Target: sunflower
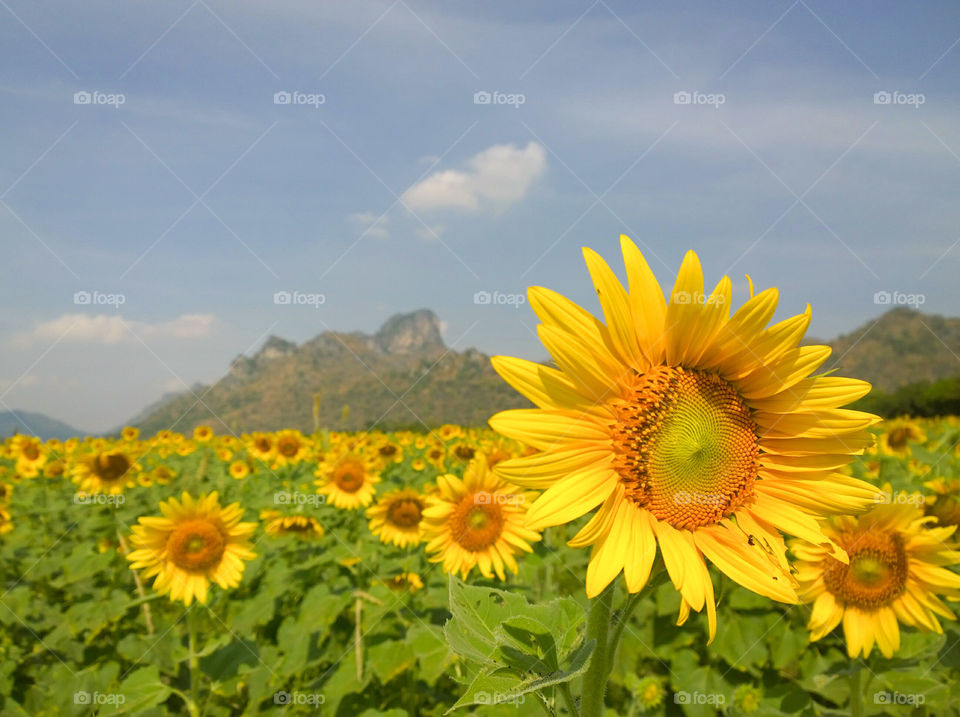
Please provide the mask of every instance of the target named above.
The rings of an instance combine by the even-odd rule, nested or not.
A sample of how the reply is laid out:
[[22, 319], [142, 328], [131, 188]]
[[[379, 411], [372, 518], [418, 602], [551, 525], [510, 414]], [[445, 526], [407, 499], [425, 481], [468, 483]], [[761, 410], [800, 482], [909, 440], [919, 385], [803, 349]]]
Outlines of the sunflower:
[[377, 447], [376, 450], [378, 458], [384, 468], [393, 463], [402, 463], [404, 456], [402, 448], [398, 443], [392, 441], [388, 438], [384, 437]]
[[255, 558], [249, 539], [258, 524], [240, 522], [244, 511], [237, 502], [221, 509], [218, 499], [218, 492], [214, 491], [195, 500], [186, 491], [179, 502], [175, 497], [160, 503], [161, 517], [139, 517], [139, 524], [134, 526], [131, 542], [137, 548], [126, 556], [133, 570], [143, 569], [144, 578], [156, 576], [153, 586], [161, 594], [169, 594], [172, 601], [182, 600], [188, 607], [194, 599], [206, 604], [209, 585], [213, 581], [225, 590], [239, 585], [245, 566], [244, 561]]
[[53, 460], [48, 462], [47, 462], [43, 468], [43, 475], [48, 478], [58, 478], [63, 476], [65, 471], [65, 465], [63, 460]]
[[422, 532], [431, 562], [443, 562], [443, 569], [450, 574], [460, 574], [464, 580], [475, 565], [484, 577], [493, 578], [494, 571], [499, 579], [505, 580], [505, 567], [516, 575], [518, 567], [513, 555], [517, 550], [532, 552], [531, 543], [540, 540], [540, 534], [525, 526], [524, 521], [528, 501], [535, 495], [503, 481], [488, 469], [482, 454], [467, 466], [462, 480], [450, 474], [439, 476], [437, 480], [438, 491], [428, 496], [428, 507], [423, 511]]
[[924, 443], [926, 439], [926, 434], [918, 423], [906, 418], [901, 418], [886, 423], [880, 438], [880, 449], [882, 453], [889, 455], [903, 456], [910, 455], [911, 450], [910, 443]]
[[463, 428], [461, 426], [453, 424], [444, 424], [436, 432], [444, 442], [460, 437], [464, 434]]
[[166, 465], [161, 464], [156, 466], [150, 473], [151, 482], [161, 485], [169, 484], [177, 475], [173, 469]]
[[938, 478], [924, 483], [925, 487], [934, 493], [926, 497], [925, 515], [936, 517], [938, 526], [960, 526], [960, 479], [952, 478]]
[[315, 538], [320, 537], [324, 534], [324, 530], [318, 521], [311, 517], [300, 514], [292, 515], [282, 515], [279, 511], [271, 510], [265, 510], [260, 513], [261, 520], [269, 521], [264, 529], [266, 533], [273, 536], [286, 535], [294, 535], [301, 538]]
[[273, 437], [269, 433], [255, 432], [248, 438], [247, 445], [249, 451], [252, 456], [257, 459], [264, 462], [271, 462], [275, 456], [276, 448]]
[[435, 444], [426, 449], [424, 454], [424, 458], [439, 471], [444, 470], [446, 457], [446, 450], [443, 444]]
[[121, 436], [122, 440], [127, 441], [134, 441], [139, 438], [140, 432], [138, 428], [130, 426], [125, 426], [121, 432]]
[[10, 511], [7, 508], [0, 506], [0, 535], [8, 533], [13, 530], [13, 525]]
[[885, 657], [890, 658], [900, 647], [899, 623], [938, 633], [943, 631], [936, 617], [955, 620], [953, 613], [936, 595], [960, 598], [960, 576], [943, 567], [960, 563], [960, 553], [948, 542], [957, 527], [933, 527], [934, 518], [924, 516], [920, 507], [901, 501], [880, 505], [859, 517], [839, 516], [830, 520], [825, 531], [849, 555], [849, 563], [839, 561], [822, 546], [799, 540], [791, 542], [791, 549], [798, 559], [796, 565], [803, 602], [814, 602], [808, 627], [812, 640], [820, 640], [842, 622], [848, 653], [852, 657], [869, 655], [875, 643]]
[[369, 520], [369, 528], [374, 535], [379, 537], [381, 542], [403, 548], [420, 543], [420, 527], [426, 502], [426, 498], [415, 489], [400, 489], [388, 493], [379, 498], [375, 505], [367, 509], [366, 515]]
[[299, 430], [286, 429], [277, 432], [275, 438], [274, 468], [290, 465], [295, 465], [308, 457], [311, 451], [311, 444]]
[[417, 592], [425, 586], [422, 580], [417, 573], [409, 572], [399, 574], [391, 579], [382, 581], [389, 588], [397, 592], [406, 591], [412, 594]]
[[236, 460], [229, 465], [228, 472], [235, 479], [240, 480], [247, 477], [251, 471], [249, 464], [245, 461], [241, 460]]
[[418, 472], [422, 472], [426, 467], [426, 462], [421, 458], [415, 458], [411, 463], [411, 469]]
[[39, 439], [24, 435], [18, 435], [13, 438], [11, 449], [11, 456], [16, 462], [16, 470], [23, 478], [33, 478], [38, 476], [47, 460], [47, 452], [45, 447]]
[[206, 443], [212, 440], [215, 434], [212, 428], [207, 425], [199, 425], [194, 428], [193, 433], [193, 439], [198, 442], [202, 443]]
[[716, 608], [706, 558], [744, 587], [781, 602], [796, 602], [781, 531], [827, 544], [816, 519], [821, 515], [865, 509], [877, 493], [871, 485], [834, 472], [874, 442], [867, 428], [879, 418], [839, 407], [868, 393], [868, 383], [846, 378], [809, 376], [831, 354], [828, 346], [797, 346], [811, 319], [810, 310], [765, 329], [777, 306], [776, 288], [753, 295], [730, 317], [731, 281], [725, 276], [707, 296], [697, 255], [688, 251], [668, 303], [635, 243], [622, 236], [629, 292], [595, 251], [583, 250], [607, 324], [559, 294], [537, 286], [528, 290], [529, 303], [542, 321], [538, 333], [559, 369], [515, 358], [495, 357], [492, 364], [502, 377], [539, 408], [503, 411], [489, 420], [494, 430], [539, 450], [531, 455], [499, 463], [494, 470], [502, 477], [524, 487], [547, 489], [529, 509], [528, 524], [533, 530], [574, 521], [600, 505], [600, 509], [570, 542], [573, 547], [594, 546], [585, 580], [588, 597], [599, 595], [623, 570], [628, 590], [636, 593], [646, 584], [659, 546], [670, 579], [682, 596], [679, 621], [707, 606], [711, 640], [715, 632]]
[[460, 441], [453, 445], [449, 452], [450, 456], [457, 462], [464, 465], [474, 458], [477, 451], [476, 447], [467, 441]]
[[111, 494], [116, 495], [122, 493], [124, 488], [133, 486], [141, 469], [132, 454], [122, 450], [103, 450], [92, 454], [80, 460], [71, 471], [74, 481], [78, 483], [80, 491], [91, 494]]
[[375, 485], [381, 481], [376, 471], [375, 460], [357, 452], [348, 452], [334, 458], [328, 463], [322, 464], [314, 474], [320, 479], [315, 482], [318, 493], [326, 496], [334, 506], [342, 509], [353, 510], [369, 505], [373, 499], [376, 490]]

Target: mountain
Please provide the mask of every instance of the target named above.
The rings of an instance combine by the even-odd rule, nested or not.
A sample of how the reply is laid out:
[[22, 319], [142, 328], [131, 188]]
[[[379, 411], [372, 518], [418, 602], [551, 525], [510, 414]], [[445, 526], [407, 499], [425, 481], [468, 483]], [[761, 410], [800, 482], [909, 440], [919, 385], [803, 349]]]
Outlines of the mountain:
[[898, 307], [827, 343], [833, 348], [833, 354], [823, 368], [828, 369], [836, 368], [839, 375], [863, 379], [871, 382], [876, 390], [890, 392], [906, 384], [921, 382], [931, 382], [960, 374], [960, 318], [947, 318]]
[[436, 426], [445, 423], [480, 426], [497, 410], [531, 406], [493, 372], [488, 356], [474, 349], [455, 351], [445, 347], [436, 315], [428, 309], [393, 316], [374, 334], [325, 332], [300, 345], [273, 335], [253, 356], [239, 356], [232, 362], [229, 372], [212, 386], [195, 386], [192, 390], [161, 400], [133, 422], [147, 435], [168, 427], [184, 433], [205, 422], [219, 431], [275, 430], [284, 426], [312, 432], [314, 395], [321, 394], [321, 426], [351, 431], [374, 425], [381, 428]]
[[0, 411], [0, 439], [17, 434], [36, 435], [43, 439], [55, 438], [62, 440], [72, 437], [83, 436], [84, 433], [64, 423], [39, 413], [26, 411]]

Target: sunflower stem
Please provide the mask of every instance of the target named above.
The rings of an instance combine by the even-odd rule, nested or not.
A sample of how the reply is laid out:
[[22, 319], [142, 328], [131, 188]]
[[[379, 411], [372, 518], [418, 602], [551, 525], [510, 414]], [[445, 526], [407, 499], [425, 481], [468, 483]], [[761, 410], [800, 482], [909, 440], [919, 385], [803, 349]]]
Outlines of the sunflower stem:
[[191, 717], [200, 717], [198, 695], [199, 667], [198, 656], [196, 648], [196, 606], [192, 604], [188, 610], [187, 616], [188, 630], [188, 659], [190, 682], [190, 699], [187, 706], [190, 713]]
[[850, 708], [852, 717], [862, 717], [863, 713], [863, 709], [861, 689], [861, 669], [859, 664], [855, 661], [851, 659], [851, 669], [849, 673], [850, 691]]
[[565, 682], [560, 685], [560, 690], [568, 711], [571, 716], [576, 717], [580, 714], [575, 700], [571, 691], [569, 682]]
[[589, 611], [586, 640], [595, 640], [594, 650], [587, 670], [583, 677], [581, 697], [581, 717], [601, 717], [603, 713], [604, 698], [608, 673], [609, 650], [608, 635], [615, 584], [611, 583], [602, 593], [593, 600]]

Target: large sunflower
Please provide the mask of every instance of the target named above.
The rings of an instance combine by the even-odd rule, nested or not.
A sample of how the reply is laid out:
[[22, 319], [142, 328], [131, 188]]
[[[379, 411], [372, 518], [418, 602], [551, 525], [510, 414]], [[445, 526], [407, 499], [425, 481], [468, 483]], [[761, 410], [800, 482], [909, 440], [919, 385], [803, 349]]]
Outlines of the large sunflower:
[[840, 516], [832, 519], [825, 531], [849, 555], [849, 563], [838, 561], [822, 546], [793, 540], [790, 547], [796, 556], [801, 599], [814, 603], [809, 625], [812, 641], [824, 637], [842, 622], [848, 653], [852, 657], [869, 655], [875, 643], [885, 657], [890, 658], [900, 647], [899, 623], [938, 633], [943, 631], [936, 617], [955, 620], [953, 613], [936, 595], [960, 598], [960, 576], [942, 566], [960, 564], [960, 553], [948, 542], [957, 526], [935, 527], [935, 517], [925, 517], [918, 506], [907, 503], [880, 504], [860, 517]]
[[381, 481], [377, 472], [375, 459], [358, 452], [349, 452], [335, 456], [328, 462], [322, 463], [314, 473], [319, 479], [314, 483], [318, 486], [317, 493], [325, 495], [335, 507], [348, 510], [354, 510], [368, 505], [372, 502], [376, 489], [376, 484]]
[[393, 544], [402, 548], [419, 543], [421, 538], [420, 527], [427, 498], [414, 489], [399, 489], [383, 495], [374, 506], [367, 509], [366, 515], [369, 520], [369, 528], [384, 544]]
[[423, 512], [422, 532], [431, 562], [443, 562], [444, 570], [451, 574], [460, 573], [464, 580], [475, 565], [484, 576], [490, 578], [495, 573], [501, 580], [505, 580], [505, 567], [516, 575], [518, 567], [513, 555], [518, 550], [532, 552], [531, 543], [540, 540], [540, 534], [524, 526], [524, 515], [528, 504], [533, 495], [501, 480], [487, 468], [485, 459], [481, 454], [467, 466], [462, 480], [452, 475], [442, 475], [437, 478], [438, 491], [428, 496], [428, 506]]
[[213, 581], [225, 590], [239, 585], [245, 566], [244, 561], [255, 558], [249, 539], [258, 524], [241, 522], [243, 511], [238, 502], [222, 508], [218, 501], [218, 492], [214, 491], [195, 500], [186, 491], [179, 502], [175, 497], [160, 503], [161, 517], [139, 517], [139, 524], [134, 526], [131, 541], [136, 548], [126, 556], [133, 570], [142, 569], [144, 578], [156, 576], [153, 586], [161, 594], [169, 594], [172, 601], [182, 600], [188, 606], [194, 599], [206, 603], [209, 585]]
[[595, 251], [583, 250], [607, 324], [553, 291], [533, 286], [527, 296], [540, 320], [539, 335], [560, 369], [514, 358], [495, 357], [492, 364], [502, 377], [539, 408], [503, 411], [489, 420], [494, 430], [538, 449], [533, 455], [501, 462], [494, 471], [518, 485], [547, 490], [528, 511], [528, 526], [537, 529], [573, 521], [600, 505], [600, 509], [569, 544], [594, 547], [586, 576], [587, 595], [596, 596], [623, 570], [629, 592], [639, 591], [647, 582], [659, 543], [668, 575], [682, 595], [680, 623], [690, 612], [707, 606], [711, 637], [715, 631], [715, 603], [706, 558], [745, 587], [779, 601], [796, 602], [781, 530], [826, 545], [816, 517], [862, 509], [874, 500], [875, 488], [834, 471], [874, 442], [867, 428], [879, 418], [839, 407], [868, 393], [868, 383], [847, 378], [810, 376], [831, 354], [828, 346], [797, 346], [812, 317], [809, 310], [765, 329], [774, 314], [779, 294], [773, 287], [753, 296], [731, 316], [731, 281], [724, 276], [711, 294], [705, 294], [700, 263], [694, 252], [687, 252], [668, 303], [636, 244], [622, 236], [629, 292]]

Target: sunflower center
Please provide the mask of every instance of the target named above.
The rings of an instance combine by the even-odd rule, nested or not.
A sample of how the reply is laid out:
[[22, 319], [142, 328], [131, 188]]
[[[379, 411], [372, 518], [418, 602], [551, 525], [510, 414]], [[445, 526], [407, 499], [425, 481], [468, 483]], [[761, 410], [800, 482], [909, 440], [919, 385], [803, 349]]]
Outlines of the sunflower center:
[[418, 526], [421, 521], [422, 513], [422, 506], [419, 501], [408, 499], [394, 501], [389, 507], [387, 512], [388, 520], [394, 525], [403, 528], [412, 528]]
[[473, 458], [475, 454], [475, 449], [469, 446], [461, 444], [454, 449], [454, 453], [458, 459], [467, 461]]
[[619, 420], [614, 430], [614, 444], [618, 454], [617, 467], [628, 498], [654, 515], [675, 527], [688, 529], [714, 524], [731, 514], [751, 496], [758, 468], [759, 451], [756, 426], [749, 408], [734, 387], [716, 374], [670, 366], [659, 366], [637, 377], [632, 395], [619, 405]]
[[896, 533], [886, 533], [874, 529], [866, 531], [855, 531], [843, 534], [838, 541], [849, 553], [849, 565], [832, 558], [828, 559], [828, 564], [824, 571], [824, 582], [827, 589], [845, 603], [868, 609], [872, 609], [884, 606], [899, 596], [905, 588], [908, 569], [907, 558], [902, 537]]
[[896, 428], [888, 433], [887, 440], [889, 446], [896, 449], [901, 449], [906, 447], [911, 436], [911, 431], [907, 428], [900, 427], [902, 428]]
[[397, 447], [391, 444], [385, 444], [378, 449], [379, 454], [384, 457], [394, 457], [397, 453]]
[[265, 438], [260, 438], [255, 441], [255, 446], [257, 450], [261, 452], [266, 453], [270, 451], [272, 447], [270, 440]]
[[342, 464], [337, 467], [334, 472], [334, 481], [341, 490], [348, 493], [355, 493], [364, 485], [364, 475], [362, 467], [351, 462]]
[[98, 479], [107, 483], [113, 483], [122, 479], [130, 469], [131, 463], [124, 454], [120, 453], [105, 454], [101, 453], [96, 457], [92, 463], [92, 470]]
[[960, 525], [960, 498], [957, 494], [949, 493], [950, 494], [937, 495], [933, 503], [929, 504], [925, 507], [925, 514], [929, 516], [931, 515], [937, 517], [939, 526], [947, 526]]
[[300, 449], [300, 445], [298, 440], [294, 438], [287, 438], [279, 440], [278, 444], [278, 452], [282, 455], [287, 458], [296, 456]]
[[179, 523], [168, 538], [167, 547], [172, 560], [178, 567], [189, 572], [205, 572], [219, 564], [225, 550], [225, 539], [218, 526], [208, 519], [196, 518]]
[[500, 505], [488, 502], [480, 503], [476, 502], [476, 496], [469, 495], [462, 499], [451, 515], [450, 524], [453, 540], [466, 550], [472, 552], [479, 552], [488, 548], [496, 542], [502, 533], [504, 524], [504, 517]]
[[40, 456], [40, 452], [39, 448], [36, 444], [31, 442], [24, 445], [22, 452], [25, 457], [29, 460], [36, 460]]

